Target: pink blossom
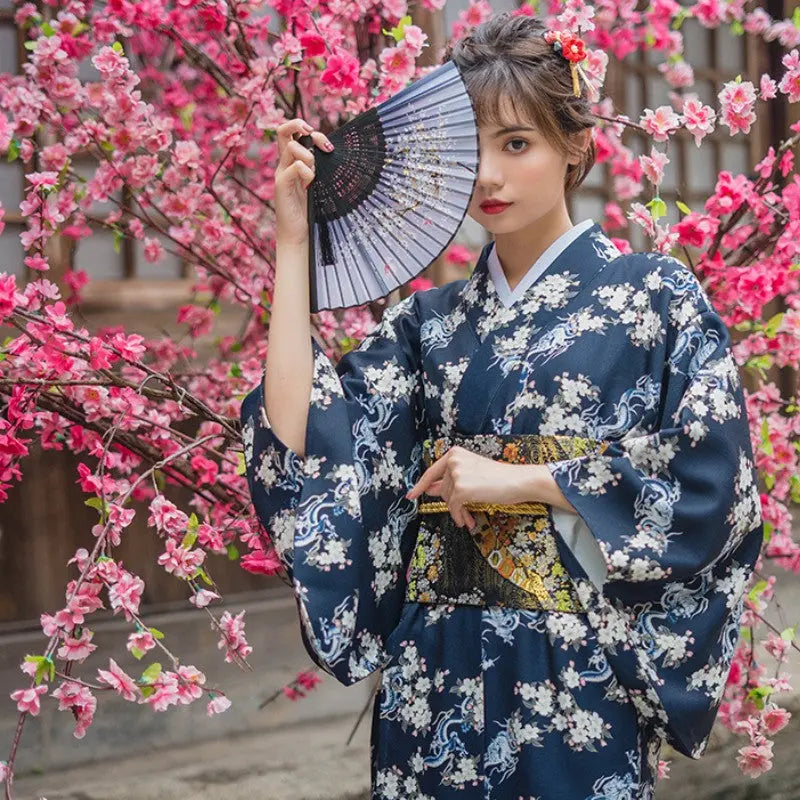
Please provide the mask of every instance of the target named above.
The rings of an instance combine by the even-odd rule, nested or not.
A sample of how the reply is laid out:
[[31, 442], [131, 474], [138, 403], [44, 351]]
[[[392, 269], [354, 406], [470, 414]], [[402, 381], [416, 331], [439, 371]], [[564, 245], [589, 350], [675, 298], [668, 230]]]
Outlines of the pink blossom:
[[742, 772], [750, 777], [755, 778], [772, 768], [772, 755], [773, 741], [767, 740], [757, 746], [751, 745], [740, 748], [738, 752], [737, 762]]
[[140, 696], [140, 692], [134, 680], [123, 670], [118, 665], [113, 659], [109, 659], [109, 670], [98, 669], [99, 680], [112, 688], [120, 694], [125, 700], [134, 701]]
[[418, 277], [409, 282], [409, 286], [412, 292], [421, 291], [426, 291], [434, 287], [433, 282], [429, 279], [422, 277]]
[[403, 30], [403, 39], [400, 41], [399, 46], [409, 49], [414, 56], [419, 56], [422, 52], [428, 39], [427, 35], [418, 25], [406, 25]]
[[669, 162], [667, 155], [658, 151], [653, 147], [649, 156], [644, 155], [640, 156], [639, 160], [645, 175], [650, 182], [657, 186], [663, 181], [664, 172], [664, 168]]
[[96, 699], [89, 688], [70, 680], [65, 680], [52, 692], [52, 696], [59, 700], [58, 710], [62, 711], [67, 710], [71, 711], [76, 721], [76, 726], [73, 733], [75, 738], [80, 739], [84, 737], [87, 729], [92, 723], [97, 704]]
[[226, 711], [231, 706], [231, 702], [225, 695], [215, 695], [210, 695], [211, 699], [207, 705], [207, 715], [210, 716]]
[[47, 684], [41, 684], [37, 686], [15, 691], [10, 694], [10, 698], [17, 703], [17, 708], [20, 712], [29, 713], [33, 716], [38, 716], [40, 709], [40, 696], [48, 691]]
[[281, 562], [274, 550], [268, 553], [260, 549], [255, 549], [243, 556], [240, 560], [240, 566], [244, 569], [251, 573], [269, 575], [277, 573], [281, 567]]
[[776, 82], [767, 74], [763, 74], [760, 80], [760, 88], [759, 95], [761, 100], [767, 101], [776, 97], [778, 88]]
[[218, 649], [225, 649], [225, 662], [234, 662], [235, 657], [246, 658], [252, 651], [252, 647], [248, 645], [245, 635], [244, 610], [235, 616], [226, 610], [220, 618], [219, 623], [223, 634], [218, 641]]
[[166, 672], [160, 674], [153, 684], [154, 690], [146, 699], [154, 711], [165, 711], [169, 706], [178, 704], [181, 698], [178, 679], [175, 673]]
[[354, 90], [358, 78], [359, 62], [353, 55], [337, 47], [334, 52], [328, 59], [327, 66], [320, 76], [321, 82], [337, 92], [348, 92]]
[[198, 485], [209, 484], [214, 484], [217, 480], [219, 469], [218, 464], [213, 460], [199, 454], [192, 457], [190, 463], [193, 470], [195, 470], [195, 478]]
[[178, 687], [179, 702], [182, 704], [190, 704], [192, 701], [201, 697], [203, 693], [202, 687], [205, 683], [206, 679], [204, 674], [191, 665], [177, 667], [177, 675], [179, 676]]
[[663, 105], [654, 110], [646, 109], [640, 120], [640, 124], [645, 128], [646, 132], [652, 136], [655, 141], [663, 142], [668, 140], [669, 136], [677, 130], [681, 123], [681, 117], [669, 106]]
[[129, 634], [126, 645], [127, 649], [132, 652], [135, 650], [145, 653], [156, 646], [156, 642], [152, 633], [148, 630], [142, 630]]
[[740, 131], [749, 134], [752, 123], [757, 119], [754, 110], [756, 99], [756, 89], [750, 81], [732, 81], [724, 84], [719, 96], [721, 107], [721, 123], [730, 128], [730, 136]]
[[323, 56], [326, 51], [324, 38], [314, 31], [306, 31], [299, 36], [300, 43], [309, 58], [313, 58], [319, 56]]
[[308, 690], [313, 689], [316, 685], [320, 684], [322, 679], [316, 673], [309, 671], [303, 671], [297, 674], [295, 681]]
[[110, 47], [103, 47], [92, 59], [92, 63], [105, 79], [118, 79], [124, 75], [128, 67], [127, 59]]
[[210, 590], [203, 589], [199, 589], [189, 598], [189, 602], [199, 608], [205, 608], [212, 600], [221, 598], [219, 594]]
[[699, 100], [695, 98], [688, 98], [683, 105], [684, 125], [694, 138], [696, 146], [699, 147], [701, 142], [704, 137], [713, 131], [716, 118], [716, 112], [709, 106], [705, 105]]
[[782, 63], [786, 68], [786, 72], [780, 81], [779, 88], [781, 92], [788, 95], [790, 102], [797, 102], [800, 98], [800, 53], [795, 49], [783, 56]]
[[141, 599], [141, 594], [144, 588], [144, 583], [141, 578], [123, 570], [118, 581], [108, 589], [109, 601], [114, 612], [122, 609], [128, 621], [132, 620], [134, 615], [138, 614], [139, 606]]
[[79, 639], [67, 636], [58, 651], [58, 657], [65, 660], [74, 661], [82, 661], [96, 649], [96, 645], [90, 643], [94, 633], [91, 630], [84, 628]]
[[180, 546], [172, 539], [166, 539], [166, 551], [158, 559], [158, 563], [164, 566], [165, 570], [179, 578], [187, 579], [194, 576], [198, 569], [205, 559], [205, 552], [199, 548], [192, 550]]
[[764, 729], [767, 735], [773, 736], [785, 727], [791, 718], [792, 713], [785, 709], [772, 704], [764, 709], [761, 719], [763, 724]]
[[14, 276], [6, 273], [0, 273], [0, 321], [4, 320], [12, 314], [15, 309], [21, 302], [23, 298], [16, 290], [16, 281]]

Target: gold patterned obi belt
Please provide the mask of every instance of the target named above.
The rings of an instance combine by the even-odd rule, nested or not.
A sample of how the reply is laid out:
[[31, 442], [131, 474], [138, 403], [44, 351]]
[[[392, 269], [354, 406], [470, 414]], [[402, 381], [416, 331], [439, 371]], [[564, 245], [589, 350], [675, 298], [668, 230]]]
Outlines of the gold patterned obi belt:
[[[573, 584], [559, 557], [551, 505], [537, 502], [508, 505], [465, 503], [477, 523], [473, 530], [456, 526], [443, 499], [422, 494], [419, 505], [420, 522], [418, 535], [408, 574], [406, 600], [420, 603], [495, 606], [568, 612], [584, 611]], [[608, 443], [578, 437], [513, 434], [507, 435], [479, 434], [425, 440], [422, 449], [425, 470], [452, 447], [457, 446], [496, 460], [519, 464], [542, 464], [604, 452]]]

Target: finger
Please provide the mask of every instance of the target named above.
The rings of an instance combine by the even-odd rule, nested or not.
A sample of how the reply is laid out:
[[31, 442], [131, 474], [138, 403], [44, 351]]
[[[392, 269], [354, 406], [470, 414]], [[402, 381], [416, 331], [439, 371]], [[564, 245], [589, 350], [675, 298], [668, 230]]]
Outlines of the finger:
[[442, 477], [447, 467], [444, 455], [443, 457], [432, 464], [423, 474], [417, 483], [408, 494], [409, 499], [413, 499], [423, 492], [426, 492], [430, 484]]
[[315, 168], [315, 157], [311, 150], [305, 147], [297, 141], [291, 141], [287, 146], [288, 151], [292, 157], [293, 161], [291, 163], [298, 160], [301, 161], [311, 168]]
[[428, 489], [427, 494], [434, 496], [441, 496], [441, 493], [443, 481], [439, 480], [431, 484]]
[[327, 136], [320, 131], [313, 131], [311, 134], [312, 139], [316, 145], [329, 152], [334, 149], [334, 145]]
[[279, 153], [279, 158], [278, 169], [287, 169], [295, 159], [291, 153], [288, 147], [290, 141], [293, 141], [293, 136], [298, 135], [309, 135], [313, 132], [313, 127], [300, 118], [295, 118], [280, 125], [277, 130], [277, 134]]
[[467, 524], [470, 529], [474, 528], [476, 525], [476, 521], [473, 515], [465, 508], [464, 512]]
[[452, 502], [454, 503], [448, 503], [448, 507], [452, 517], [456, 524], [460, 527], [464, 527], [464, 519], [463, 514], [464, 510], [460, 503]]

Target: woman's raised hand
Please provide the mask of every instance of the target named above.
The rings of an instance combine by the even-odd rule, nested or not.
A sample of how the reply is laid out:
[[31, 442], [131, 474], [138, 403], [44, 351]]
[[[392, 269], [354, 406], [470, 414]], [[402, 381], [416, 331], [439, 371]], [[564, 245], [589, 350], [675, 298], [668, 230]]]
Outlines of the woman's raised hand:
[[315, 175], [315, 163], [313, 153], [294, 139], [294, 135], [310, 135], [316, 145], [328, 151], [332, 150], [333, 146], [324, 134], [313, 129], [310, 125], [300, 118], [295, 118], [280, 125], [277, 130], [278, 137], [279, 161], [275, 176], [274, 204], [276, 215], [276, 237], [279, 241], [292, 244], [303, 244], [309, 239], [307, 204], [307, 190]]

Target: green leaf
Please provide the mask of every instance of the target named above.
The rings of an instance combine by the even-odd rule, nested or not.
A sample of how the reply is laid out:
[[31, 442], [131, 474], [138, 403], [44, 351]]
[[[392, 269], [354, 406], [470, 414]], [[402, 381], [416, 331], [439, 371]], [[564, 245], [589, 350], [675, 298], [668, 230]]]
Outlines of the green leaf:
[[100, 144], [101, 149], [108, 153], [113, 153], [115, 149], [113, 144], [108, 141], [101, 141]]
[[766, 580], [760, 580], [752, 587], [748, 594], [748, 598], [752, 601], [757, 600], [760, 595], [767, 589], [769, 584]]
[[679, 30], [686, 18], [690, 17], [690, 14], [687, 9], [683, 8], [676, 14], [671, 26], [673, 30]]
[[228, 376], [237, 378], [242, 376], [242, 372], [241, 368], [239, 364], [234, 363], [229, 366]]
[[659, 197], [655, 197], [646, 206], [650, 212], [652, 218], [655, 221], [665, 216], [667, 212], [667, 208], [665, 202]]
[[191, 130], [193, 123], [193, 116], [196, 109], [196, 105], [194, 102], [190, 102], [178, 111], [178, 116], [182, 124], [187, 131]]
[[197, 532], [191, 532], [187, 531], [183, 538], [180, 546], [184, 549], [189, 549], [193, 546], [196, 541], [197, 537]]
[[112, 50], [121, 55], [124, 51], [122, 44], [119, 41], [115, 41], [112, 46]]
[[752, 689], [747, 693], [747, 698], [753, 701], [756, 706], [759, 710], [763, 709], [765, 704], [765, 700], [769, 697], [774, 690], [773, 687], [765, 686], [760, 686]]
[[794, 264], [790, 265], [789, 270], [791, 272], [800, 270], [800, 263], [792, 263]]
[[113, 248], [116, 253], [120, 253], [121, 247], [121, 243], [125, 237], [121, 230], [115, 229], [113, 237]]
[[744, 33], [744, 28], [742, 24], [739, 20], [734, 20], [730, 26], [730, 30], [733, 35], [738, 36], [742, 36]]
[[139, 661], [145, 655], [145, 651], [140, 650], [140, 649], [135, 647], [131, 647], [130, 650], [131, 654]]
[[763, 525], [763, 539], [764, 543], [769, 542], [772, 536], [773, 528], [772, 524], [765, 521]]
[[153, 477], [159, 489], [159, 490], [163, 492], [166, 486], [166, 483], [164, 475], [162, 471], [156, 468], [153, 472]]
[[771, 474], [766, 474], [764, 477], [765, 486], [770, 492], [774, 488], [776, 480], [775, 476]]
[[162, 671], [161, 663], [155, 662], [144, 670], [141, 676], [141, 680], [146, 684], [153, 683]]
[[769, 455], [773, 455], [774, 453], [773, 447], [769, 438], [769, 427], [768, 420], [765, 418], [762, 422], [761, 428], [762, 450]]
[[7, 159], [9, 163], [13, 162], [19, 157], [20, 149], [20, 142], [15, 137], [9, 143]]
[[783, 640], [791, 643], [794, 641], [796, 634], [796, 626], [792, 626], [783, 630], [780, 635]]
[[41, 30], [47, 38], [52, 37], [56, 32], [53, 28], [49, 22], [45, 21], [40, 27]]
[[91, 497], [87, 500], [83, 500], [84, 505], [94, 509], [102, 514], [105, 507], [105, 503], [101, 497]]
[[797, 29], [800, 29], [800, 6], [794, 8], [792, 17], [792, 21], [794, 25]]
[[150, 627], [149, 630], [155, 639], [161, 640], [165, 638], [164, 633], [154, 627]]
[[213, 583], [206, 573], [202, 568], [198, 568], [196, 574], [195, 572], [195, 577], [200, 577], [207, 586], [213, 587]]
[[774, 315], [767, 323], [764, 329], [765, 334], [770, 338], [774, 338], [777, 334], [778, 329], [782, 323], [784, 316], [784, 312], [780, 312]]
[[235, 474], [240, 476], [246, 474], [246, 464], [244, 454], [241, 452], [237, 452], [237, 466], [235, 472]]
[[34, 677], [34, 684], [38, 686], [47, 674], [52, 682], [55, 672], [55, 666], [51, 659], [44, 656], [31, 656], [29, 655], [25, 657], [25, 662], [36, 664], [36, 669]]
[[226, 548], [228, 557], [231, 561], [239, 559], [239, 552], [234, 543], [229, 543]]
[[382, 33], [386, 35], [391, 36], [398, 42], [404, 38], [404, 29], [406, 25], [410, 25], [412, 22], [412, 18], [410, 15], [406, 15], [399, 21], [398, 25], [393, 28], [389, 31], [382, 29]]
[[209, 302], [208, 307], [215, 315], [220, 313], [221, 307], [217, 299], [213, 299]]
[[740, 628], [740, 637], [745, 641], [750, 642], [752, 639], [751, 631], [749, 627], [744, 626]]
[[151, 686], [144, 686], [140, 688], [140, 690], [143, 697], [146, 698], [152, 695], [155, 691], [155, 687]]
[[74, 38], [78, 36], [85, 31], [89, 30], [89, 25], [83, 22], [78, 22], [73, 28], [71, 34]]
[[199, 521], [197, 515], [193, 512], [190, 516], [188, 521], [187, 528], [187, 533], [196, 533], [199, 526]]
[[691, 209], [683, 202], [678, 200], [676, 203], [677, 208], [684, 214], [692, 214]]
[[24, 43], [24, 48], [30, 51], [33, 51], [36, 47], [36, 42], [32, 40], [29, 40]]

